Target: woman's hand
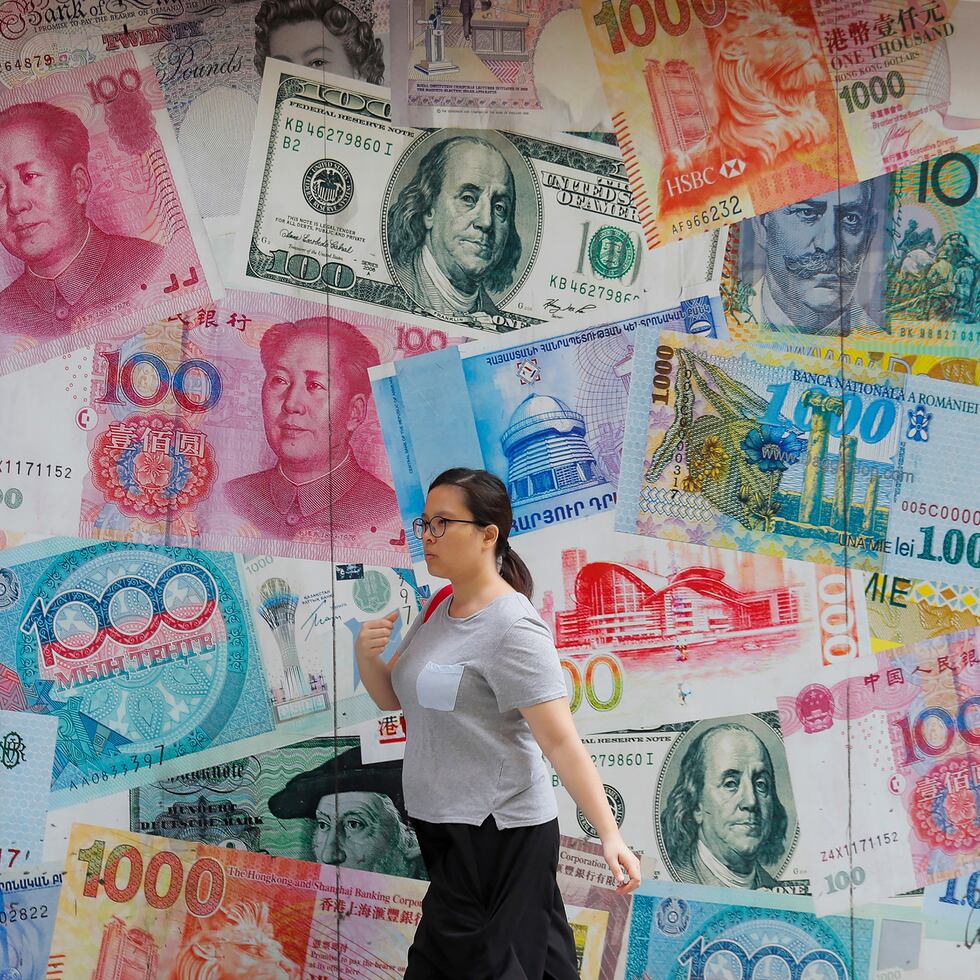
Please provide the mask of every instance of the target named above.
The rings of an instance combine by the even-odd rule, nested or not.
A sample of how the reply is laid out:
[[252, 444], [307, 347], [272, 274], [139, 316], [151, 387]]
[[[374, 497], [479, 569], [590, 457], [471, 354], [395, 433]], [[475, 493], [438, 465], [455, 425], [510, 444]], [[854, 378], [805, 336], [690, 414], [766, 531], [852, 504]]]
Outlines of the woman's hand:
[[396, 609], [383, 618], [362, 623], [355, 645], [355, 654], [371, 658], [379, 656], [388, 645], [395, 623], [398, 619], [399, 613]]
[[[641, 884], [641, 871], [639, 859], [626, 845], [620, 833], [616, 831], [602, 841], [603, 852], [604, 858], [618, 884], [616, 893], [625, 894], [633, 891]], [[628, 879], [624, 881], [627, 875]]]

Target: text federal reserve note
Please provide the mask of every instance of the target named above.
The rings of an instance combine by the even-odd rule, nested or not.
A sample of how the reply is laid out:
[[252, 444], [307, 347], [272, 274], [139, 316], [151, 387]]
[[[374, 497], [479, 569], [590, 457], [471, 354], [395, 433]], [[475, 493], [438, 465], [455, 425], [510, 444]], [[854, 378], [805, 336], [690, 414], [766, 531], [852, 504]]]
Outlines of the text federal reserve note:
[[919, 6], [888, 0], [876, 0], [860, 10], [843, 0], [819, 3], [802, 0], [681, 0], [673, 6], [649, 1], [582, 0], [582, 8], [649, 246], [653, 247], [804, 200], [977, 142], [980, 114], [970, 102], [980, 76], [970, 40], [979, 26], [975, 4], [950, 2]]
[[721, 239], [712, 236], [657, 257], [643, 249], [639, 222], [620, 153], [591, 140], [543, 138], [484, 130], [414, 130], [391, 123], [390, 90], [269, 60], [266, 65], [236, 246], [234, 282], [246, 288], [284, 293], [385, 315], [407, 315], [419, 325], [451, 322], [455, 333], [501, 332], [579, 314], [594, 322], [607, 322], [677, 305], [684, 297], [703, 294], [720, 273]]

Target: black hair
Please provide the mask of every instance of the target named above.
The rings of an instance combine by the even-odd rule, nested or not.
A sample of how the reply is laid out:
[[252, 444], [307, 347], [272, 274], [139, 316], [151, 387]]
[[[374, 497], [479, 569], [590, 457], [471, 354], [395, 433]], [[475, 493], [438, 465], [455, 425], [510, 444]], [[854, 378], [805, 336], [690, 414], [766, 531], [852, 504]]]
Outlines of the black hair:
[[487, 526], [494, 525], [499, 529], [494, 554], [501, 560], [500, 575], [510, 586], [530, 599], [533, 593], [533, 580], [530, 570], [508, 543], [508, 537], [513, 521], [511, 501], [506, 487], [502, 480], [488, 471], [463, 467], [457, 467], [446, 470], [434, 479], [429, 487], [429, 491], [440, 486], [456, 486], [463, 492], [466, 505], [476, 521]]

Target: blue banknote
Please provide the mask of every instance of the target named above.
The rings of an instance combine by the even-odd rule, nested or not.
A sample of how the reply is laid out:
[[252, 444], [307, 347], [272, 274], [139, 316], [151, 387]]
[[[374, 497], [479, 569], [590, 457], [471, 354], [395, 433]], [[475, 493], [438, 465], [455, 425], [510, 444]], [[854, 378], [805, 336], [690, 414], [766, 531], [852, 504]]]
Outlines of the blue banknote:
[[38, 862], [49, 798], [58, 722], [56, 717], [11, 711], [0, 710], [0, 869], [15, 869], [20, 866]]
[[873, 977], [921, 977], [923, 925], [921, 911], [894, 906], [871, 906], [856, 909], [852, 915], [816, 917], [811, 900], [772, 892], [725, 889], [646, 880], [634, 894], [625, 980], [770, 980], [777, 977], [798, 980], [869, 980]]
[[119, 543], [91, 544], [62, 537], [0, 553], [0, 662], [8, 706], [56, 719], [59, 725], [50, 805], [57, 806], [124, 789], [159, 777], [158, 768], [169, 763], [191, 768], [185, 757], [275, 728], [239, 563], [233, 554]]
[[[935, 938], [948, 940], [980, 947], [980, 874], [980, 870], [925, 887], [922, 902], [923, 914], [927, 924], [926, 929], [928, 935]], [[974, 951], [980, 959], [980, 948]]]
[[0, 875], [0, 978], [12, 980], [42, 980], [71, 975], [65, 971], [66, 965], [63, 957], [56, 957], [49, 965], [49, 957], [61, 888], [62, 872], [56, 866], [44, 865], [31, 870], [30, 875]]
[[[422, 512], [428, 485], [448, 464], [488, 469], [507, 483], [514, 508], [513, 534], [603, 511], [615, 504], [635, 336], [666, 329], [715, 338], [725, 327], [719, 299], [704, 296], [685, 301], [682, 306], [641, 317], [586, 329], [539, 327], [523, 329], [519, 341], [482, 341], [372, 368], [372, 384], [403, 521], [407, 527]], [[422, 560], [421, 544], [411, 534], [408, 541], [414, 561]]]

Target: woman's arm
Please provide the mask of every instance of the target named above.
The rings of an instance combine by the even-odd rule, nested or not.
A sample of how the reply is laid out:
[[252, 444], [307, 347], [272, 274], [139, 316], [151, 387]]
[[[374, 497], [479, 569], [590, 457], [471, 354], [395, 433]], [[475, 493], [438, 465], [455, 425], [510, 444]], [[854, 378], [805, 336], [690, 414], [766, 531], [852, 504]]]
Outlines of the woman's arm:
[[520, 709], [542, 751], [552, 764], [562, 783], [600, 836], [606, 861], [618, 882], [622, 879], [624, 871], [629, 874], [629, 881], [615, 890], [624, 893], [632, 891], [640, 884], [640, 862], [624, 842], [609, 806], [600, 777], [576, 730], [566, 698], [560, 698]]
[[387, 646], [399, 614], [397, 610], [382, 619], [370, 621], [363, 623], [355, 643], [355, 652], [362, 682], [377, 707], [383, 711], [396, 711], [402, 709], [391, 683], [391, 671], [398, 659], [398, 653], [387, 663], [381, 659], [380, 655]]

